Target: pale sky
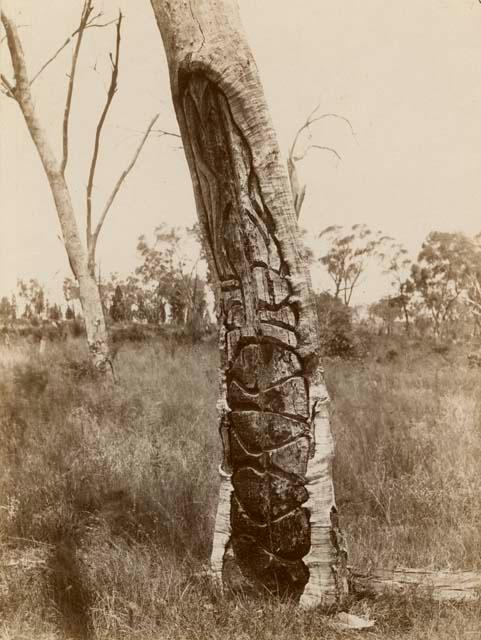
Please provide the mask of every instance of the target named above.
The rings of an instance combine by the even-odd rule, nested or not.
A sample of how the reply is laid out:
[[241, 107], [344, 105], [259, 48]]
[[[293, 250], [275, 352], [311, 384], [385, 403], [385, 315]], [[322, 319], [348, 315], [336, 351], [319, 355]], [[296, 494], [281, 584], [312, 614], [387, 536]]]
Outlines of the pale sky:
[[[398, 239], [415, 257], [425, 236], [432, 230], [459, 230], [470, 234], [481, 231], [481, 6], [477, 0], [291, 0], [239, 0], [242, 19], [258, 65], [282, 151], [286, 150], [296, 130], [318, 102], [321, 112], [335, 112], [349, 119], [356, 133], [355, 140], [343, 122], [326, 119], [313, 129], [313, 142], [336, 148], [342, 159], [314, 150], [299, 167], [308, 189], [301, 222], [313, 236], [329, 224], [365, 223]], [[12, 292], [18, 278], [36, 277], [47, 285], [51, 299], [59, 298], [63, 278], [70, 274], [49, 189], [38, 158], [16, 104], [2, 95], [0, 99], [0, 191], [1, 197], [0, 296]], [[98, 0], [94, 5], [111, 20], [120, 6], [124, 14], [119, 89], [108, 117], [95, 186], [94, 210], [98, 214], [116, 179], [129, 160], [150, 118], [160, 110], [159, 127], [177, 132], [162, 44], [148, 0]], [[136, 243], [139, 234], [150, 234], [157, 224], [192, 225], [196, 217], [191, 185], [184, 156], [175, 139], [152, 137], [114, 204], [99, 240], [98, 257], [104, 274], [117, 270], [123, 276], [137, 266]], [[82, 227], [87, 176], [95, 129], [109, 79], [108, 52], [114, 49], [114, 26], [87, 31], [83, 42], [72, 110], [70, 160], [67, 174]], [[4, 0], [19, 25], [31, 76], [78, 25], [82, 0]], [[38, 110], [56, 150], [60, 150], [62, 117], [71, 52], [68, 48], [55, 60], [33, 85]], [[374, 271], [364, 278], [353, 302], [370, 302], [387, 291], [387, 281]], [[330, 285], [326, 275], [317, 270], [314, 276], [315, 287], [325, 289]], [[10, 77], [6, 42], [1, 45], [2, 69]]]

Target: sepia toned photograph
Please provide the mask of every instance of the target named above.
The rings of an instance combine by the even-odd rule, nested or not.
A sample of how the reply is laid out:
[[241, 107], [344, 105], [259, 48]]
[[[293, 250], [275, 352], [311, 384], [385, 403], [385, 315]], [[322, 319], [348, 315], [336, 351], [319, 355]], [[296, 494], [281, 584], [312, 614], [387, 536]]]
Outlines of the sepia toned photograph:
[[481, 0], [115, 0], [0, 0], [0, 640], [477, 640], [481, 634]]

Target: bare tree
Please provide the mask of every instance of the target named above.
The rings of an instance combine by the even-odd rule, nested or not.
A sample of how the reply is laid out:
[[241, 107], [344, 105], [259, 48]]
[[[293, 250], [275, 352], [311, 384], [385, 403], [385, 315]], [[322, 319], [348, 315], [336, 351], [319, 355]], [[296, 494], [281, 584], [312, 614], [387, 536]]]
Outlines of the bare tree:
[[[122, 13], [116, 20], [100, 23], [101, 13], [94, 14], [92, 0], [85, 0], [78, 28], [63, 43], [30, 80], [21, 40], [14, 22], [2, 10], [1, 19], [5, 32], [13, 70], [14, 82], [9, 81], [5, 75], [1, 75], [2, 90], [7, 96], [17, 102], [41, 160], [51, 191], [60, 223], [64, 244], [72, 271], [78, 283], [90, 354], [96, 367], [104, 371], [113, 373], [110, 355], [107, 329], [98, 288], [95, 278], [95, 255], [98, 238], [107, 215], [124, 181], [133, 168], [148, 137], [157, 119], [157, 114], [150, 122], [129, 164], [119, 177], [100, 214], [97, 224], [93, 226], [92, 201], [94, 181], [101, 145], [102, 130], [117, 89], [121, 39]], [[86, 243], [82, 243], [69, 188], [65, 175], [70, 152], [69, 129], [77, 66], [83, 37], [88, 29], [106, 27], [115, 22], [116, 34], [115, 53], [110, 55], [112, 70], [106, 100], [97, 125], [86, 193]], [[32, 84], [57, 57], [71, 41], [75, 41], [71, 62], [62, 126], [62, 158], [57, 158], [50, 145], [45, 127], [38, 114], [32, 92]]]
[[335, 505], [331, 471], [333, 448], [329, 416], [329, 399], [320, 362], [318, 324], [305, 263], [299, 243], [295, 213], [287, 172], [284, 168], [255, 63], [242, 29], [235, 0], [192, 0], [188, 3], [151, 0], [167, 55], [173, 100], [192, 179], [205, 250], [216, 285], [221, 357], [219, 399], [219, 423], [224, 452], [211, 562], [212, 571], [232, 590], [282, 593], [310, 606], [332, 602], [346, 591], [346, 552]]
[[[316, 123], [322, 120], [330, 118], [337, 118], [347, 123], [353, 136], [355, 137], [354, 131], [350, 122], [347, 118], [334, 113], [329, 113], [317, 114], [321, 105], [317, 105], [313, 111], [308, 116], [306, 120], [297, 131], [293, 139], [288, 155], [287, 164], [289, 177], [296, 215], [299, 218], [306, 192], [306, 185], [300, 183], [297, 167], [297, 163], [303, 160], [307, 155], [310, 150], [314, 149], [331, 152], [339, 161], [341, 157], [337, 151], [332, 147], [316, 144], [310, 142], [312, 138], [311, 127]], [[301, 137], [307, 131], [309, 143], [304, 148], [302, 152], [298, 148]]]

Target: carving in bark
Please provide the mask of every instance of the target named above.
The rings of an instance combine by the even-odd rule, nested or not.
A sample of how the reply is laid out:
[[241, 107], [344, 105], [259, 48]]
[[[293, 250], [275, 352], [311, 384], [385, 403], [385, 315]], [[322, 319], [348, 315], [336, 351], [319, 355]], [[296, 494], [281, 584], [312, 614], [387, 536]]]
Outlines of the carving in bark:
[[199, 72], [184, 77], [182, 104], [194, 155], [197, 174], [208, 217], [206, 233], [220, 283], [221, 322], [225, 331], [225, 348], [222, 353], [228, 411], [224, 419], [228, 445], [224, 444], [224, 472], [232, 473], [231, 523], [232, 533], [228, 544], [242, 572], [269, 589], [301, 595], [310, 574], [302, 560], [310, 546], [309, 512], [302, 506], [309, 498], [304, 485], [310, 446], [308, 392], [296, 346], [297, 309], [288, 299], [292, 291], [286, 276], [288, 271], [275, 240], [272, 218], [262, 199], [248, 144], [234, 121], [226, 98], [216, 85]]
[[225, 454], [220, 468], [221, 482], [211, 561], [212, 572], [229, 588], [258, 593], [272, 592], [294, 598], [307, 606], [330, 603], [347, 591], [345, 546], [338, 525], [331, 476], [332, 444], [328, 409], [329, 401], [320, 365], [317, 320], [299, 240], [289, 184], [269, 118], [255, 63], [244, 38], [234, 0], [193, 0], [188, 4], [151, 0], [166, 49], [174, 103], [191, 174], [205, 246], [212, 273], [216, 276], [220, 355], [219, 426]]

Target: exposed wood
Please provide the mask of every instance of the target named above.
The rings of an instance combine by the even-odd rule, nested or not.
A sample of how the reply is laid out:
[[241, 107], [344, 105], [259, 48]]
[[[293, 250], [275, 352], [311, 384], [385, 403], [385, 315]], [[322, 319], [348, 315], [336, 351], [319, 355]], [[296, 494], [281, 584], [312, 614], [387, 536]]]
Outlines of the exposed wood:
[[289, 180], [281, 158], [253, 56], [246, 42], [234, 0], [192, 0], [188, 3], [151, 0], [167, 54], [173, 100], [191, 175], [206, 255], [215, 280], [220, 339], [219, 426], [224, 449], [221, 491], [214, 532], [211, 569], [227, 588], [257, 593], [274, 592], [296, 599], [306, 606], [329, 604], [341, 598], [346, 589], [346, 551], [337, 520], [331, 474], [333, 446], [329, 423], [329, 400], [320, 364], [318, 325], [298, 233]]
[[370, 574], [365, 574], [351, 570], [349, 580], [352, 589], [357, 592], [366, 592], [376, 594], [402, 594], [410, 593], [417, 596], [426, 597], [441, 601], [447, 600], [452, 601], [469, 601], [478, 600], [481, 595], [481, 572], [473, 571], [435, 571], [407, 568], [401, 568], [393, 570], [378, 569]]

